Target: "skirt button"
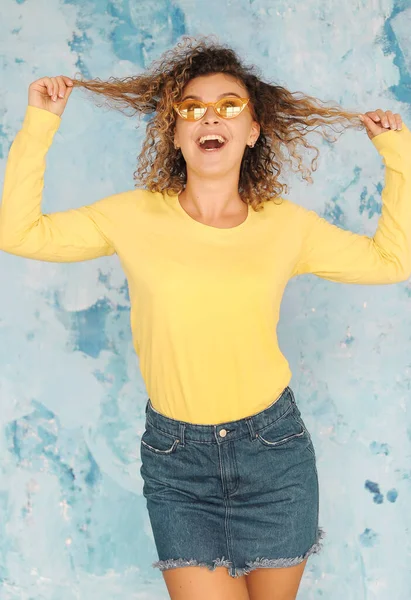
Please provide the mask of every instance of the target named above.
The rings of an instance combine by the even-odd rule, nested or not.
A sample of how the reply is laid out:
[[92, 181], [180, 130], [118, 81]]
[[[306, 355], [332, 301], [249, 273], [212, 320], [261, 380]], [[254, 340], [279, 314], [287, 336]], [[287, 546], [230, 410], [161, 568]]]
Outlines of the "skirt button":
[[225, 437], [227, 434], [227, 433], [226, 429], [221, 429], [219, 433], [219, 434], [221, 437]]

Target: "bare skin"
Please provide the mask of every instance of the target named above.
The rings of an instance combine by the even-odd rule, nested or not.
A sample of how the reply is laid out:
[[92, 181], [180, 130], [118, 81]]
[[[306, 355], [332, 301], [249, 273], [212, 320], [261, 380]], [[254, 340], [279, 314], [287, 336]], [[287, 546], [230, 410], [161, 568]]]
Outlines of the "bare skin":
[[217, 567], [213, 572], [204, 567], [197, 567], [193, 566], [171, 569], [162, 572], [171, 600], [250, 600], [246, 582], [246, 576], [234, 578], [229, 575], [226, 567]]
[[[224, 119], [209, 106], [202, 119], [192, 122], [177, 117], [174, 139], [175, 146], [181, 149], [187, 168], [187, 180], [185, 188], [179, 197], [180, 204], [188, 214], [200, 222], [216, 227], [230, 227], [231, 220], [236, 225], [245, 220], [247, 207], [239, 195], [238, 186], [242, 158], [247, 145], [255, 144], [260, 132], [260, 126], [254, 119], [248, 107], [234, 119]], [[189, 82], [185, 87], [182, 98], [193, 94], [205, 102], [216, 102], [220, 96], [235, 93], [241, 97], [248, 97], [249, 93], [243, 85], [238, 82], [230, 75], [220, 73], [211, 75], [197, 77]], [[229, 142], [220, 154], [210, 154], [206, 155], [199, 150], [195, 141], [199, 136], [210, 133], [221, 133]]]
[[162, 572], [171, 600], [295, 600], [307, 560], [293, 567], [265, 569], [256, 569], [247, 575], [236, 578], [230, 576], [226, 567], [218, 567], [213, 572], [204, 567], [185, 567], [172, 569]]
[[299, 587], [307, 561], [307, 559], [301, 563], [292, 567], [271, 569], [257, 569], [246, 576], [246, 582], [249, 594], [249, 600], [296, 600]]

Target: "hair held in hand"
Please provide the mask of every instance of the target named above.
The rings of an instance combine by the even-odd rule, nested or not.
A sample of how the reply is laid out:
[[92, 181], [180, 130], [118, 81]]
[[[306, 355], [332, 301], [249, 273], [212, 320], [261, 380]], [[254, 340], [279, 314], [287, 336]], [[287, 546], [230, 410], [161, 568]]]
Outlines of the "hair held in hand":
[[[337, 141], [327, 130], [340, 134], [346, 126], [364, 129], [357, 112], [346, 111], [336, 103], [324, 102], [300, 92], [291, 92], [283, 86], [264, 81], [257, 66], [245, 64], [233, 49], [215, 40], [215, 36], [188, 37], [184, 36], [176, 46], [167, 51], [142, 74], [121, 78], [110, 77], [108, 81], [97, 79], [87, 80], [72, 78], [74, 87], [81, 87], [103, 97], [109, 106], [132, 116], [137, 114], [150, 115], [146, 127], [146, 135], [134, 174], [137, 187], [144, 187], [154, 192], [168, 191], [178, 194], [184, 189], [187, 175], [185, 161], [180, 149], [174, 149], [174, 130], [177, 117], [172, 104], [180, 100], [185, 86], [193, 78], [215, 73], [224, 73], [232, 76], [247, 89], [261, 128], [260, 136], [253, 148], [246, 147], [242, 160], [239, 181], [239, 196], [257, 211], [269, 199], [274, 199], [289, 191], [287, 184], [279, 182], [285, 167], [300, 173], [303, 179], [312, 184], [311, 172], [316, 170], [319, 150], [306, 140], [307, 133], [318, 133], [329, 142]], [[303, 148], [315, 151], [309, 167], [304, 164], [307, 153]], [[343, 126], [342, 130], [334, 129], [334, 124]]]

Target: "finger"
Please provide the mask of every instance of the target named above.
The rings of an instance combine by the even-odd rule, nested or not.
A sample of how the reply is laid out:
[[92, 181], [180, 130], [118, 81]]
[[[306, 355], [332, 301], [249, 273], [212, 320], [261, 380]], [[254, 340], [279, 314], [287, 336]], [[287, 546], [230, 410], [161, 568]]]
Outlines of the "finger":
[[49, 77], [44, 77], [42, 80], [43, 84], [44, 84], [47, 90], [48, 95], [51, 97], [53, 94], [53, 83], [51, 78]]
[[386, 117], [388, 120], [390, 129], [395, 130], [397, 129], [397, 125], [395, 117], [392, 111], [386, 111]]
[[54, 89], [53, 99], [57, 100], [58, 96], [59, 88], [59, 84], [56, 76], [55, 76], [51, 79], [53, 79]]
[[66, 86], [61, 76], [56, 76], [56, 80], [58, 85], [58, 94], [57, 94], [60, 99], [64, 98], [66, 87]]
[[396, 120], [397, 125], [397, 129], [401, 130], [402, 128], [402, 119], [400, 115], [401, 114], [395, 113], [394, 116]]
[[55, 77], [51, 77], [50, 80], [51, 80], [52, 92], [51, 97], [53, 101], [57, 101], [58, 85]]
[[384, 111], [381, 109], [374, 111], [370, 111], [366, 113], [369, 116], [376, 122], [380, 122], [385, 129], [390, 128], [394, 130], [402, 128], [402, 121], [401, 117], [398, 113], [394, 114], [390, 111]]
[[67, 86], [73, 86], [74, 84], [72, 80], [71, 78], [70, 80], [70, 78], [66, 76], [62, 76], [62, 77], [65, 82]]
[[65, 97], [66, 91], [66, 85], [64, 81], [62, 76], [56, 76], [56, 80], [58, 84], [58, 97], [62, 99]]
[[380, 122], [381, 120], [381, 119], [377, 111], [366, 111], [368, 112], [364, 113], [376, 122]]
[[381, 121], [381, 125], [386, 128], [389, 128], [390, 126], [389, 120], [386, 114], [382, 109], [379, 109], [376, 111], [380, 117]]
[[49, 87], [49, 94], [52, 100], [54, 99], [55, 91], [55, 84], [54, 79], [55, 78], [51, 77], [49, 78], [48, 78], [50, 82]]
[[366, 128], [368, 130], [367, 133], [369, 132], [374, 136], [378, 135], [383, 131], [380, 124], [375, 123], [374, 119], [369, 116], [368, 113], [364, 113], [366, 114], [363, 114], [363, 121]]

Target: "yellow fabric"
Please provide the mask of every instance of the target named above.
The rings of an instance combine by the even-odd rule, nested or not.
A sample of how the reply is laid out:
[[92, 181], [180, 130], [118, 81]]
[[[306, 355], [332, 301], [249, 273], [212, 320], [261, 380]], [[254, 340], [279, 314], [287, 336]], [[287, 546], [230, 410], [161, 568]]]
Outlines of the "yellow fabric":
[[279, 349], [276, 330], [283, 291], [290, 277], [309, 272], [333, 281], [363, 284], [385, 284], [407, 280], [411, 273], [411, 134], [405, 123], [401, 131], [387, 131], [371, 140], [386, 165], [382, 212], [374, 238], [339, 229], [311, 211], [284, 199], [280, 205], [269, 200], [260, 213], [250, 209], [245, 223], [230, 229], [221, 229], [198, 223], [183, 210], [176, 195], [136, 189], [113, 195], [82, 208], [42, 215], [41, 207], [46, 155], [62, 119], [47, 111], [29, 106], [23, 124], [10, 149], [6, 170], [0, 217], [0, 249], [13, 254], [33, 259], [60, 262], [79, 261], [117, 253], [129, 283], [132, 331], [135, 350], [140, 360], [140, 369], [154, 408], [172, 418], [200, 424], [215, 424], [244, 417], [263, 410], [279, 396], [291, 379], [289, 364]]

